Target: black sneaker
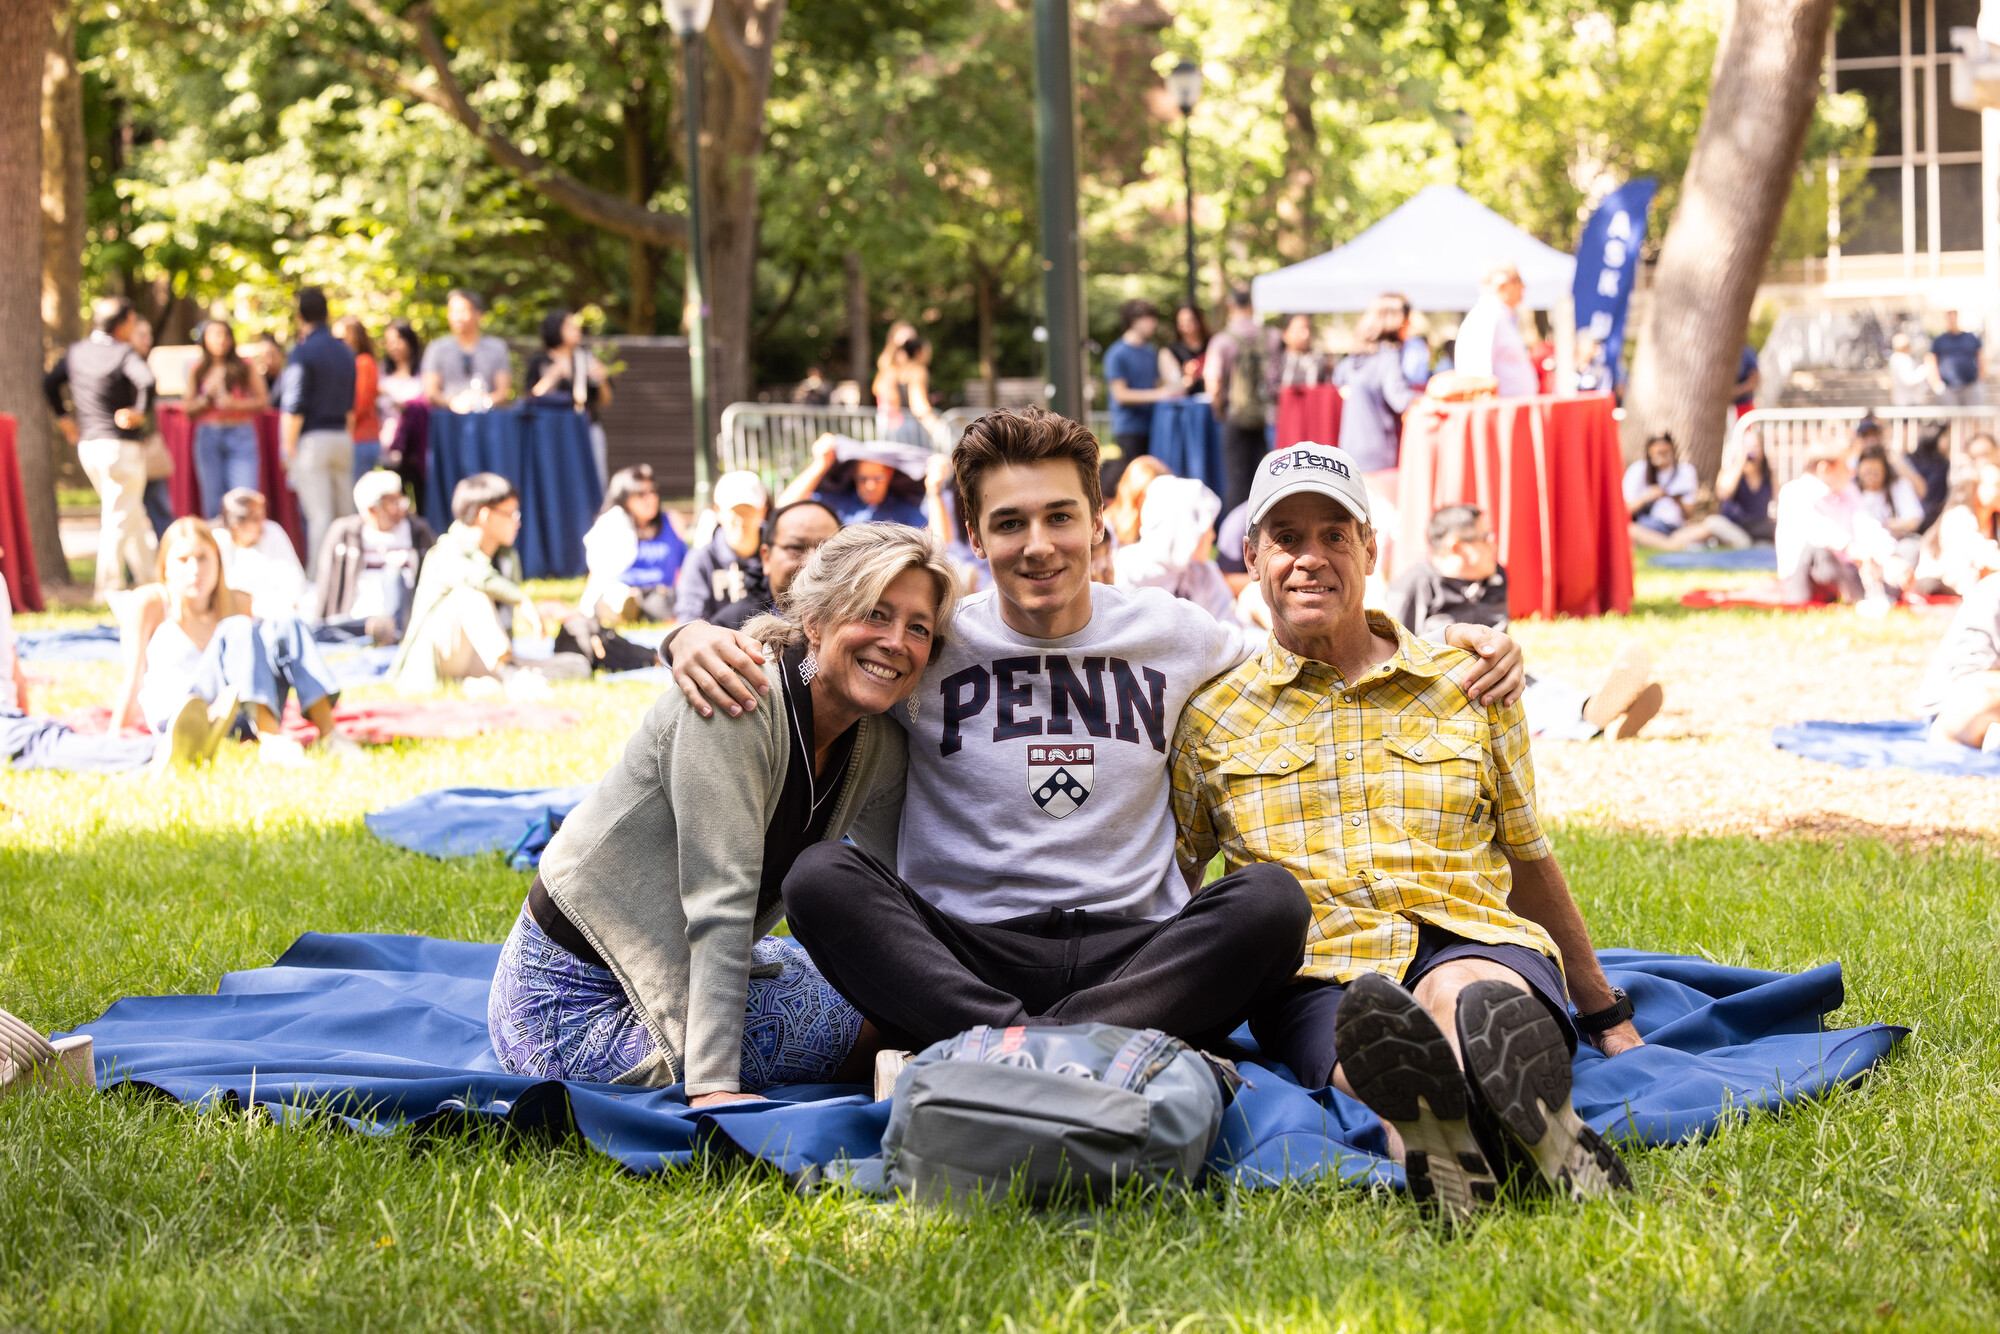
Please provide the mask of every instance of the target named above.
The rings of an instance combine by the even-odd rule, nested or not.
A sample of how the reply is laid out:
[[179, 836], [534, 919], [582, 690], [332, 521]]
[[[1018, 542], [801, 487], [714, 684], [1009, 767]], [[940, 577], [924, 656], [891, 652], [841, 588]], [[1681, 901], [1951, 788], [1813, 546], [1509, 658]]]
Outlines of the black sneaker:
[[1405, 1173], [1412, 1199], [1434, 1206], [1451, 1219], [1461, 1219], [1495, 1201], [1499, 1185], [1469, 1121], [1472, 1097], [1444, 1034], [1408, 991], [1378, 974], [1365, 973], [1349, 985], [1338, 1010], [1335, 1035], [1340, 1064], [1357, 1097], [1399, 1132], [1405, 1147]]
[[1472, 983], [1461, 992], [1455, 1019], [1467, 1078], [1503, 1140], [1506, 1152], [1530, 1159], [1542, 1179], [1561, 1196], [1581, 1199], [1634, 1188], [1629, 1172], [1616, 1151], [1576, 1114], [1571, 1103], [1572, 1071], [1570, 1055], [1556, 1022], [1540, 999], [1511, 984], [1489, 980]]

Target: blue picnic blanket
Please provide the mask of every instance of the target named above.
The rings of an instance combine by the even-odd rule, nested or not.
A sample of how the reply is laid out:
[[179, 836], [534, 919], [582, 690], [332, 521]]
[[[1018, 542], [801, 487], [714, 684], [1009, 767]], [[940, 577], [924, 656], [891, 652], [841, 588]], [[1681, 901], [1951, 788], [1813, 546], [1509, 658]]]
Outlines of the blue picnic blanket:
[[1774, 727], [1772, 737], [1774, 746], [1807, 758], [1854, 768], [1900, 767], [1926, 773], [1975, 777], [2000, 777], [2000, 754], [1991, 754], [1956, 744], [1932, 742], [1928, 737], [1929, 724], [1919, 721], [1842, 722], [1821, 720]]
[[374, 836], [410, 850], [439, 858], [506, 852], [513, 856], [529, 850], [522, 845], [538, 827], [545, 832], [533, 849], [535, 863], [554, 826], [581, 802], [593, 784], [559, 788], [451, 788], [432, 791], [364, 817], [365, 825]]
[[1775, 550], [1773, 546], [1753, 546], [1742, 549], [1695, 550], [1653, 553], [1649, 559], [1654, 568], [1682, 570], [1754, 571], [1775, 572], [1777, 568]]
[[17, 654], [22, 661], [73, 663], [119, 660], [119, 633], [115, 624], [101, 623], [92, 625], [19, 631], [16, 636]]
[[[766, 1090], [772, 1101], [693, 1111], [680, 1090], [538, 1080], [503, 1074], [489, 1043], [486, 1006], [500, 946], [411, 936], [307, 933], [270, 967], [225, 974], [216, 995], [124, 998], [77, 1032], [93, 1035], [100, 1086], [136, 1085], [197, 1105], [258, 1106], [283, 1121], [332, 1116], [364, 1134], [483, 1121], [532, 1135], [580, 1139], [637, 1173], [654, 1173], [708, 1151], [747, 1155], [788, 1172], [877, 1153], [890, 1108], [853, 1085], [801, 1085]], [[1700, 959], [1613, 948], [1599, 953], [1611, 981], [1632, 993], [1646, 1047], [1611, 1061], [1586, 1046], [1576, 1056], [1574, 1101], [1579, 1113], [1608, 1136], [1660, 1146], [1699, 1137], [1730, 1118], [1823, 1094], [1857, 1080], [1909, 1030], [1879, 1023], [1823, 1032], [1821, 1018], [1844, 1003], [1839, 963], [1792, 974], [1726, 966]], [[1380, 1123], [1361, 1104], [1331, 1089], [1303, 1090], [1282, 1066], [1251, 1061], [1241, 1067], [1251, 1081], [1231, 1106], [1208, 1163], [1225, 1178], [1250, 1187], [1331, 1175], [1342, 1180], [1400, 1185], [1402, 1172], [1387, 1158]]]

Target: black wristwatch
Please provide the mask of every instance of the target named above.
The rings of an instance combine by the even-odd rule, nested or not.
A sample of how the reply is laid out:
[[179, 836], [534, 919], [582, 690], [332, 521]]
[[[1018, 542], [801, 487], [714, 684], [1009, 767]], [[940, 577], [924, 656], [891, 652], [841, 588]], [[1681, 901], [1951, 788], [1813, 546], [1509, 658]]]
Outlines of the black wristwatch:
[[1632, 1019], [1635, 1012], [1634, 1004], [1626, 991], [1622, 988], [1612, 987], [1613, 1003], [1607, 1008], [1587, 1014], [1579, 1013], [1575, 1021], [1577, 1027], [1583, 1034], [1594, 1037]]

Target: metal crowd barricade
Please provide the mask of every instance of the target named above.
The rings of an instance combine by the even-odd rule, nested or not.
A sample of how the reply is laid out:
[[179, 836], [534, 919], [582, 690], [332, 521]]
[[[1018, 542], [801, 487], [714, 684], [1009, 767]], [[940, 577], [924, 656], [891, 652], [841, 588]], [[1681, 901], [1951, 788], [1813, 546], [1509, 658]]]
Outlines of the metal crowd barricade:
[[[876, 408], [739, 402], [723, 410], [717, 446], [719, 471], [748, 470], [759, 474], [774, 494], [809, 463], [813, 441], [828, 432], [867, 441], [880, 438]], [[945, 439], [933, 443], [940, 452], [953, 448], [968, 426], [989, 409], [958, 407], [940, 413]], [[1109, 413], [1092, 411], [1087, 424], [1100, 441], [1110, 441]]]
[[1758, 431], [1775, 485], [1780, 486], [1802, 473], [1804, 458], [1819, 444], [1846, 444], [1859, 422], [1871, 416], [1882, 422], [1886, 446], [1908, 452], [1930, 431], [1942, 428], [1946, 437], [1939, 444], [1953, 461], [1954, 476], [1962, 471], [1967, 443], [1980, 434], [1995, 434], [2000, 424], [2000, 407], [1894, 406], [1890, 407], [1820, 407], [1789, 409], [1755, 409], [1732, 422], [1726, 448], [1728, 457], [1738, 457], [1746, 432]]

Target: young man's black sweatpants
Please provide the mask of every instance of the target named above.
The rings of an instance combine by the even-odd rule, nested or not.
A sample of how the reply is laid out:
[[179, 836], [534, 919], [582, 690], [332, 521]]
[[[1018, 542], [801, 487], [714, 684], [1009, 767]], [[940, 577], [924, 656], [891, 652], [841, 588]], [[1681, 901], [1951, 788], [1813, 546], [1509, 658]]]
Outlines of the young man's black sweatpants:
[[917, 1050], [975, 1026], [1052, 1025], [1097, 1021], [1137, 1028], [1156, 1028], [1199, 1045], [1216, 1045], [1263, 1000], [1292, 979], [1301, 963], [1311, 909], [1297, 880], [1281, 866], [1249, 866], [1206, 887], [1174, 918], [1158, 922], [1130, 916], [1055, 910], [995, 923], [969, 923], [942, 913], [882, 864], [848, 843], [821, 842], [807, 849], [796, 861], [782, 886], [789, 928], [831, 984], [896, 1047]]

